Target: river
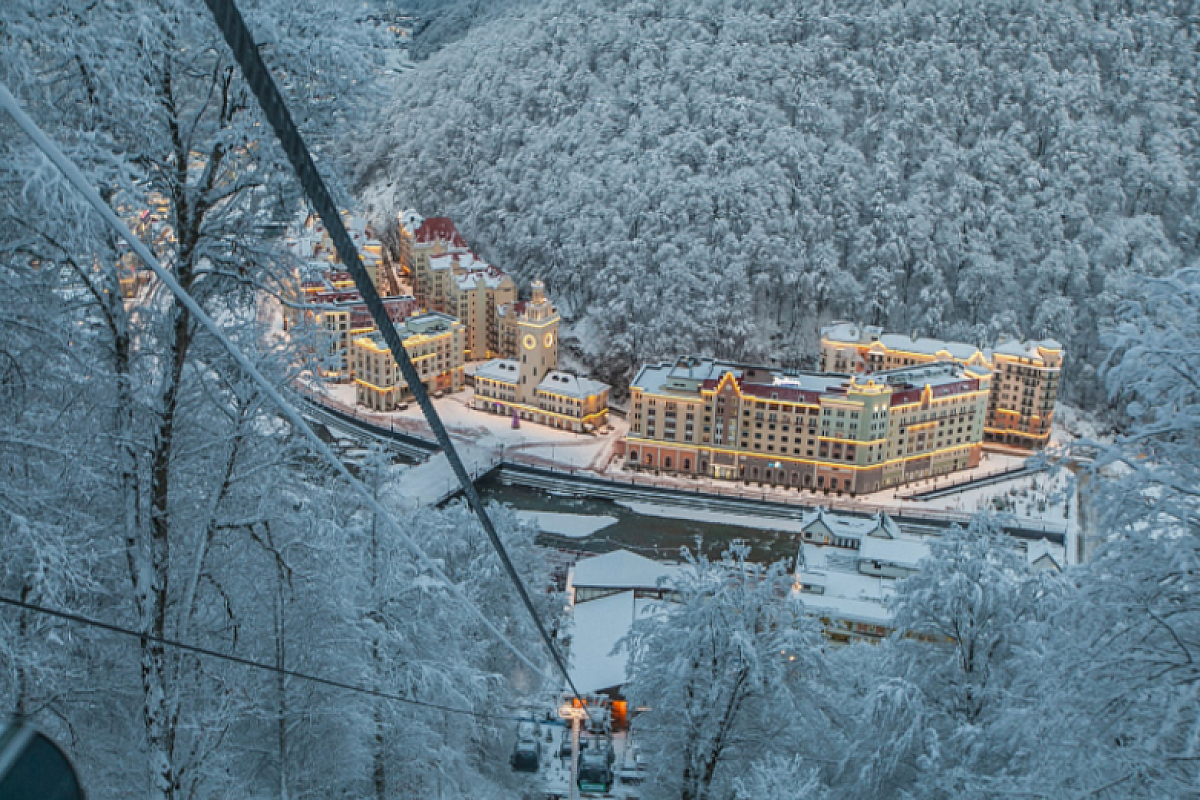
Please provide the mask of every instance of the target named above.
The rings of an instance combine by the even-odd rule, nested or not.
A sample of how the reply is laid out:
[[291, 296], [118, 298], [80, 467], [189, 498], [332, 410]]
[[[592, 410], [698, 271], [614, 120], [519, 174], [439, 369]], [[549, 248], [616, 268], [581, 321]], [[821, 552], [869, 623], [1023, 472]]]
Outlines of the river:
[[537, 489], [503, 485], [498, 477], [490, 476], [479, 483], [479, 492], [484, 499], [501, 503], [518, 510], [552, 512], [617, 518], [615, 523], [585, 538], [572, 538], [543, 534], [538, 539], [539, 543], [551, 547], [600, 553], [622, 548], [653, 558], [678, 559], [681, 547], [695, 551], [699, 540], [699, 551], [715, 558], [734, 541], [742, 541], [750, 546], [749, 560], [765, 562], [794, 558], [799, 541], [795, 533], [770, 530], [771, 520], [763, 519], [765, 529], [707, 521], [682, 520], [642, 514], [610, 500], [556, 496]]

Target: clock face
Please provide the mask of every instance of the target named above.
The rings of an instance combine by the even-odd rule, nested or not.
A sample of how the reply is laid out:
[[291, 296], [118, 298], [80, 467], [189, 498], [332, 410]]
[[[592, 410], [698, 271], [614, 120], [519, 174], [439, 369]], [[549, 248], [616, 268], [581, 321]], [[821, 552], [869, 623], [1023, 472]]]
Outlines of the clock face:
[[545, 347], [548, 348], [552, 347], [554, 342], [554, 335], [551, 331], [545, 334], [544, 341]]
[[536, 342], [535, 338], [531, 335], [526, 335], [523, 341], [524, 347], [529, 350], [535, 349]]

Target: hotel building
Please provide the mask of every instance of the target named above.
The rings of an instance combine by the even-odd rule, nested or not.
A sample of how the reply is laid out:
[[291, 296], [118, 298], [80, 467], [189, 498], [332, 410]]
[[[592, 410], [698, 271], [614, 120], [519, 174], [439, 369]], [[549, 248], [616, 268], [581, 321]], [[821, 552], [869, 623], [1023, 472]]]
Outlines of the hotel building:
[[[446, 314], [432, 312], [409, 318], [395, 328], [426, 389], [431, 394], [440, 391], [456, 391], [463, 386], [463, 359], [465, 332], [460, 322]], [[356, 387], [356, 402], [368, 408], [383, 412], [391, 411], [412, 396], [411, 391], [380, 332], [375, 331], [354, 339], [351, 344], [350, 361]]]
[[470, 250], [450, 219], [445, 217], [422, 219], [413, 212], [406, 212], [402, 219], [403, 225], [412, 230], [405, 235], [410, 242], [414, 294], [422, 308], [456, 316], [467, 329], [466, 360], [483, 360], [501, 355], [499, 325], [500, 309], [517, 301], [517, 287], [511, 277], [502, 270], [480, 259]]
[[812, 489], [861, 494], [977, 466], [981, 458], [983, 427], [991, 378], [989, 370], [949, 362], [885, 371], [871, 376], [782, 371], [685, 356], [674, 361], [644, 366], [631, 386], [629, 429], [624, 445], [626, 462], [632, 467]]
[[820, 369], [863, 374], [899, 367], [939, 362], [957, 362], [969, 368], [983, 368], [992, 372], [993, 378], [984, 430], [984, 442], [1030, 450], [1043, 448], [1049, 440], [1063, 362], [1063, 346], [1054, 340], [1004, 342], [987, 351], [966, 344], [883, 333], [881, 328], [848, 322], [837, 322], [821, 330], [821, 352]]
[[473, 408], [577, 432], [589, 432], [606, 425], [609, 385], [557, 370], [559, 315], [545, 295], [542, 282], [534, 281], [532, 285], [532, 299], [526, 303], [508, 304], [506, 317], [521, 350], [511, 358], [494, 359], [478, 367], [474, 374]]

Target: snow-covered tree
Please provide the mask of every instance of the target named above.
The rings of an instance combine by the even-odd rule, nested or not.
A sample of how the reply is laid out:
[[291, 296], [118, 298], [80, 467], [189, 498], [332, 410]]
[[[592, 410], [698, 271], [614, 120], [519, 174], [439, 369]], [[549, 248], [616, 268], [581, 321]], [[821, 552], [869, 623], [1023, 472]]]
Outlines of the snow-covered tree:
[[625, 690], [632, 704], [648, 708], [634, 719], [633, 730], [651, 763], [650, 792], [655, 797], [679, 797], [692, 800], [726, 796], [751, 764], [773, 753], [789, 753], [798, 721], [813, 712], [803, 707], [810, 694], [807, 687], [822, 666], [812, 625], [791, 593], [791, 577], [782, 562], [768, 567], [746, 562], [746, 548], [735, 545], [717, 561], [691, 557], [673, 587], [680, 601], [657, 614], [636, 622], [629, 638], [631, 682]]
[[454, 215], [472, 244], [523, 278], [544, 277], [571, 318], [586, 317], [598, 336], [586, 345], [595, 368], [621, 383], [643, 362], [692, 349], [710, 354], [801, 363], [813, 353], [817, 327], [834, 316], [876, 322], [899, 332], [958, 337], [989, 347], [1000, 335], [1053, 336], [1067, 345], [1065, 398], [1098, 401], [1093, 373], [1105, 356], [1097, 335], [1112, 320], [1114, 289], [1123, 274], [1163, 276], [1196, 255], [1197, 113], [1187, 89], [1197, 78], [1191, 10], [1164, 0], [1133, 4], [1072, 1], [1030, 8], [1017, 0], [984, 4], [774, 0], [762, 3], [621, 0], [600, 5], [553, 0], [506, 13], [511, 4], [450, 3], [450, 12], [480, 12], [408, 76], [407, 91], [381, 110], [370, 146], [360, 152], [362, 184], [381, 216], [412, 205]]

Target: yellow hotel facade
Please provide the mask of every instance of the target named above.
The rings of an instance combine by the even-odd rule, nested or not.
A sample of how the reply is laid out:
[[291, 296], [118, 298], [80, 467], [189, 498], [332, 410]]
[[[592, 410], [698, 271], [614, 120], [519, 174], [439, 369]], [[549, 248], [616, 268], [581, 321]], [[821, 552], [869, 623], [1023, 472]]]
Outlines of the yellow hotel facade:
[[508, 335], [515, 341], [510, 357], [494, 359], [477, 367], [474, 373], [474, 393], [471, 407], [482, 411], [531, 421], [559, 429], [589, 434], [607, 424], [609, 385], [557, 369], [559, 315], [546, 295], [541, 281], [533, 281], [531, 301], [507, 305], [507, 322], [513, 331]]
[[[465, 330], [458, 320], [446, 314], [432, 312], [411, 318], [395, 326], [396, 330], [428, 393], [458, 391], [463, 385]], [[376, 331], [354, 339], [351, 346], [350, 361], [356, 387], [356, 403], [382, 413], [394, 410], [412, 394], [380, 332]]]
[[675, 361], [643, 366], [631, 387], [629, 426], [623, 449], [628, 467], [859, 495], [977, 466], [981, 458], [984, 422], [991, 381], [990, 371], [950, 362], [910, 367], [869, 376], [772, 370], [695, 357], [681, 357]]
[[820, 369], [859, 374], [867, 374], [899, 367], [941, 362], [957, 362], [969, 368], [988, 369], [993, 375], [984, 430], [984, 442], [1031, 451], [1043, 448], [1049, 441], [1063, 364], [1063, 346], [1055, 340], [1004, 342], [987, 351], [966, 344], [883, 333], [881, 328], [849, 322], [836, 322], [822, 329]]

